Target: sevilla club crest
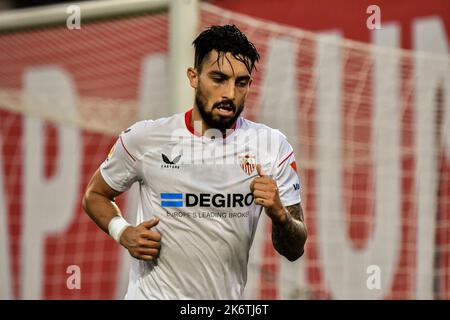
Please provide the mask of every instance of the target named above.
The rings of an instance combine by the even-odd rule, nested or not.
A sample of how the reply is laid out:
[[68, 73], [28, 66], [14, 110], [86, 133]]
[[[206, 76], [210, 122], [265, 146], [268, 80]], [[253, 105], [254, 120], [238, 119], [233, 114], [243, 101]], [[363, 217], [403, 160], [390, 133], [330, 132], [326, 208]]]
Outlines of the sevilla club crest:
[[254, 156], [248, 155], [244, 155], [246, 156], [240, 156], [239, 159], [241, 168], [242, 168], [247, 175], [251, 175], [254, 170], [255, 170], [256, 166], [256, 160]]

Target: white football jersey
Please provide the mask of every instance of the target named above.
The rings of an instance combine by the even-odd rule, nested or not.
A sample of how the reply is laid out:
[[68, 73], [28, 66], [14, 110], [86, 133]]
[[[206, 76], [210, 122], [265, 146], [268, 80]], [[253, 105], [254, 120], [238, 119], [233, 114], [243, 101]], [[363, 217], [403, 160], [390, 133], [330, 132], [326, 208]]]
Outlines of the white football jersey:
[[126, 299], [240, 299], [246, 282], [249, 253], [262, 209], [261, 205], [255, 205], [250, 188], [251, 181], [258, 176], [255, 164], [261, 164], [265, 172], [276, 180], [283, 206], [300, 203], [300, 187], [293, 150], [283, 134], [264, 125], [252, 122], [241, 117], [236, 121], [235, 128], [224, 137], [218, 131], [210, 130], [203, 136], [196, 135], [190, 123], [192, 109], [185, 113], [155, 120], [140, 121], [121, 133], [108, 157], [100, 166], [102, 176], [110, 187], [121, 192], [126, 191], [133, 183], [138, 182], [140, 187], [140, 197], [137, 216], [137, 224], [156, 216], [160, 216], [160, 223], [153, 228], [162, 235], [160, 255], [153, 263], [133, 259]]

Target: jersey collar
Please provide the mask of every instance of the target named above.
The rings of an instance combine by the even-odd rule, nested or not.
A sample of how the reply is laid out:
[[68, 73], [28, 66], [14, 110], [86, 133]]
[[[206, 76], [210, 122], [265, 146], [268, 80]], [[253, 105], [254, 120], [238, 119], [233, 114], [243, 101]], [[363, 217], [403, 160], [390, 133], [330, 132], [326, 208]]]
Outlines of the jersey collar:
[[[191, 120], [193, 111], [193, 107], [186, 112], [185, 113], [185, 125], [189, 132], [196, 136], [201, 137], [201, 134], [195, 131], [193, 126], [191, 124]], [[231, 133], [233, 132], [240, 127], [240, 116], [234, 123], [232, 127], [230, 128], [234, 130]], [[223, 138], [227, 138], [230, 134], [229, 134]]]

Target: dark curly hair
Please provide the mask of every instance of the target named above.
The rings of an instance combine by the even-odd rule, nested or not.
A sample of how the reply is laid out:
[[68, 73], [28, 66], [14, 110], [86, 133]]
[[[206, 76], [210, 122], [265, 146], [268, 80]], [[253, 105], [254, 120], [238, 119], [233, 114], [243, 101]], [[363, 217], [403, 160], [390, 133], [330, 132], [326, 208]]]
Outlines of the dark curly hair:
[[225, 53], [230, 52], [234, 58], [244, 63], [250, 74], [255, 67], [256, 62], [259, 62], [260, 56], [254, 44], [249, 41], [244, 33], [243, 33], [234, 25], [226, 25], [220, 26], [214, 25], [201, 32], [193, 42], [195, 50], [195, 67], [201, 72], [201, 65], [204, 59], [212, 50], [216, 50], [218, 54], [217, 62]]

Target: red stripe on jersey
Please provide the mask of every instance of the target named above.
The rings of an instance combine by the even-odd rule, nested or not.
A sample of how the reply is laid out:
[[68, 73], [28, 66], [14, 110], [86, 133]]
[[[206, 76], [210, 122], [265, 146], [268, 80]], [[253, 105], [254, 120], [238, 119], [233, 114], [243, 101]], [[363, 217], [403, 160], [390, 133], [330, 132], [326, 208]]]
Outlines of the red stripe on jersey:
[[187, 128], [191, 133], [195, 135], [194, 127], [191, 125], [191, 121], [193, 109], [189, 109], [185, 114], [185, 124]]
[[289, 160], [289, 157], [295, 152], [293, 151], [288, 155], [279, 163], [278, 167], [280, 167], [288, 158]]
[[119, 136], [121, 144], [122, 144], [122, 146], [126, 152], [131, 158], [133, 161], [137, 161], [136, 160], [128, 151], [124, 144], [121, 136]]

